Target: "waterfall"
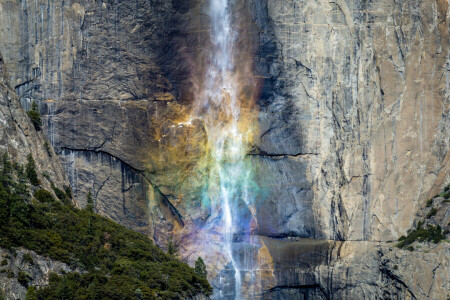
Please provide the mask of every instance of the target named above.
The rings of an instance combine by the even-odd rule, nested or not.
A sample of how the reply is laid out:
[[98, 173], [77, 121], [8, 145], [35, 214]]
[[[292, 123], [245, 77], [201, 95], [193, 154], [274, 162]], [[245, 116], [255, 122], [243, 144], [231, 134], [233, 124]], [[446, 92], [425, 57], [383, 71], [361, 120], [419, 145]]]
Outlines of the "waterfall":
[[241, 298], [241, 274], [239, 264], [233, 253], [233, 242], [236, 235], [241, 236], [248, 232], [249, 217], [250, 213], [243, 217], [242, 210], [249, 211], [253, 196], [249, 189], [251, 185], [251, 166], [244, 160], [249, 150], [252, 131], [252, 123], [247, 116], [243, 116], [242, 83], [238, 69], [241, 67], [235, 65], [237, 56], [236, 43], [238, 36], [238, 31], [233, 28], [231, 15], [232, 13], [229, 1], [225, 0], [209, 0], [208, 12], [211, 22], [210, 40], [211, 44], [206, 60], [206, 69], [200, 93], [195, 102], [195, 116], [204, 122], [208, 136], [210, 170], [209, 177], [208, 196], [211, 200], [212, 210], [216, 209], [222, 228], [224, 245], [223, 250], [234, 270], [235, 275], [234, 284], [235, 299]]

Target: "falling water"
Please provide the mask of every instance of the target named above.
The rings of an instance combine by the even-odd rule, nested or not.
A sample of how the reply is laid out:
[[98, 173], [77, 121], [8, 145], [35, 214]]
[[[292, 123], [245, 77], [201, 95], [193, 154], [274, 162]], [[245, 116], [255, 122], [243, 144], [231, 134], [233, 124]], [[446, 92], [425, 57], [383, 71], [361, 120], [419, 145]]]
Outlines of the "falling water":
[[251, 206], [252, 194], [249, 190], [251, 183], [251, 168], [244, 159], [248, 151], [250, 130], [248, 124], [243, 125], [243, 121], [249, 123], [242, 115], [242, 84], [236, 75], [236, 44], [238, 33], [231, 25], [231, 10], [229, 0], [209, 0], [209, 7], [208, 12], [211, 22], [211, 46], [207, 63], [207, 68], [203, 82], [202, 91], [196, 102], [196, 116], [204, 121], [208, 136], [209, 151], [210, 155], [209, 194], [213, 208], [217, 208], [223, 230], [224, 242], [224, 250], [235, 272], [235, 298], [241, 298], [241, 275], [238, 262], [233, 254], [233, 241], [235, 235], [243, 235], [248, 219], [243, 218], [240, 209]]

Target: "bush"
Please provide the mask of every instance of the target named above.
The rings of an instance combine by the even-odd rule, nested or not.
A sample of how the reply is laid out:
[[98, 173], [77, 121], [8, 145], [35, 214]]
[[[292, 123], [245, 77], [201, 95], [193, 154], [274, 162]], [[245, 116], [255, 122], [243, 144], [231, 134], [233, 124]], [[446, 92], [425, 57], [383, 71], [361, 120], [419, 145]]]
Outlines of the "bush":
[[0, 266], [2, 267], [7, 265], [8, 263], [6, 258], [5, 258], [1, 261]]
[[[442, 232], [440, 225], [434, 226], [429, 225], [427, 229], [423, 228], [423, 222], [419, 222], [417, 228], [409, 233], [406, 237], [403, 236], [399, 238], [399, 242], [396, 246], [400, 248], [404, 248], [410, 245], [416, 241], [422, 242], [426, 241], [429, 242], [438, 243], [446, 237]], [[407, 249], [411, 251], [409, 247]]]
[[23, 256], [23, 261], [26, 263], [30, 264], [34, 264], [34, 261], [32, 257], [29, 253], [25, 253]]
[[71, 197], [70, 197], [62, 190], [57, 187], [52, 183], [51, 187], [55, 193], [55, 194], [59, 200], [60, 200], [65, 204], [70, 204], [71, 201], [70, 200]]
[[48, 142], [46, 141], [45, 140], [44, 147], [45, 148], [47, 153], [49, 156], [49, 157], [53, 157], [52, 156], [51, 148]]
[[29, 300], [38, 300], [37, 294], [36, 292], [36, 288], [34, 286], [30, 286], [32, 287], [29, 287], [26, 294], [26, 298], [24, 299]]
[[46, 203], [50, 203], [55, 201], [52, 194], [48, 191], [43, 189], [39, 189], [34, 192], [34, 196], [39, 202]]
[[427, 219], [432, 217], [433, 216], [437, 214], [437, 210], [436, 208], [432, 208], [429, 213], [428, 213], [426, 217]]
[[72, 194], [71, 187], [69, 186], [64, 186], [64, 188], [65, 192], [70, 199], [72, 198]]
[[431, 207], [433, 203], [433, 199], [429, 199], [426, 203], [426, 207]]
[[23, 271], [19, 271], [17, 281], [25, 287], [27, 287], [31, 279], [31, 276], [25, 272]]
[[35, 129], [39, 131], [41, 128], [42, 122], [40, 114], [38, 110], [38, 106], [36, 102], [33, 102], [32, 105], [31, 110], [28, 111], [27, 114], [29, 117], [35, 128]]

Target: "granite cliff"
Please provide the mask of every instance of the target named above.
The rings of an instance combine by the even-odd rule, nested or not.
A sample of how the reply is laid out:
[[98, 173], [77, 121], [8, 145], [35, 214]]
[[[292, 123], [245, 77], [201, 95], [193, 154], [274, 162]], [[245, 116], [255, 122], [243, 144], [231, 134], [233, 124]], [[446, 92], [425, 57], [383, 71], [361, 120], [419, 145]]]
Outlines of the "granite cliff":
[[[426, 217], [426, 202], [450, 183], [449, 135], [450, 129], [449, 106], [450, 65], [449, 50], [449, 8], [447, 0], [407, 1], [388, 0], [362, 1], [241, 0], [234, 3], [244, 21], [238, 25], [246, 33], [237, 46], [252, 52], [253, 73], [261, 88], [256, 110], [259, 133], [247, 158], [255, 168], [255, 179], [262, 192], [254, 208], [258, 226], [254, 232], [257, 246], [242, 245], [240, 249], [253, 248], [252, 258], [242, 262], [260, 282], [249, 284], [248, 290], [274, 298], [313, 296], [317, 298], [356, 298], [445, 299], [449, 296], [448, 269], [448, 243], [426, 245], [412, 253], [394, 248], [392, 243]], [[201, 120], [185, 125], [194, 94], [192, 72], [202, 73], [201, 60], [210, 22], [204, 12], [205, 1], [94, 1], [74, 0], [58, 2], [0, 0], [0, 49], [9, 70], [9, 78], [25, 110], [36, 100], [44, 117], [44, 132], [57, 153], [50, 159], [60, 158], [78, 205], [85, 206], [86, 192], [93, 190], [97, 212], [148, 236], [163, 248], [169, 235], [181, 242], [182, 251], [190, 262], [196, 259], [196, 228], [207, 222], [210, 213], [200, 200], [207, 166], [202, 159], [207, 134]], [[449, 203], [442, 200], [437, 207], [443, 216], [438, 223], [448, 230]], [[208, 262], [216, 261], [215, 251], [203, 254]], [[66, 180], [58, 166], [54, 168], [61, 184]], [[217, 289], [227, 291], [228, 287], [211, 278]], [[14, 118], [23, 113], [16, 100]], [[224, 269], [210, 272], [215, 275], [229, 272], [223, 262]], [[41, 150], [36, 159], [47, 155]]]

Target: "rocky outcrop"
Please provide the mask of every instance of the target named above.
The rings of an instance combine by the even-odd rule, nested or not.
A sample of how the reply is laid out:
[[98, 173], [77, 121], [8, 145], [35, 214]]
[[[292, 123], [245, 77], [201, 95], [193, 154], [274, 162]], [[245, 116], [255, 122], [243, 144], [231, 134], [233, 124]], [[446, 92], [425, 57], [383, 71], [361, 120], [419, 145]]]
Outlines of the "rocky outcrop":
[[25, 299], [28, 286], [42, 287], [49, 284], [49, 275], [52, 273], [60, 274], [69, 272], [74, 270], [65, 264], [39, 255], [32, 251], [21, 249], [17, 249], [13, 251], [0, 248], [0, 258], [1, 262], [0, 273], [0, 288], [7, 299]]
[[65, 172], [57, 155], [49, 144], [47, 139], [42, 133], [36, 130], [20, 104], [19, 98], [9, 83], [8, 74], [2, 57], [0, 53], [0, 151], [7, 154], [14, 161], [24, 165], [27, 161], [27, 156], [31, 153], [35, 161], [37, 172], [43, 187], [51, 191], [52, 189], [52, 183], [61, 189], [69, 185]]

